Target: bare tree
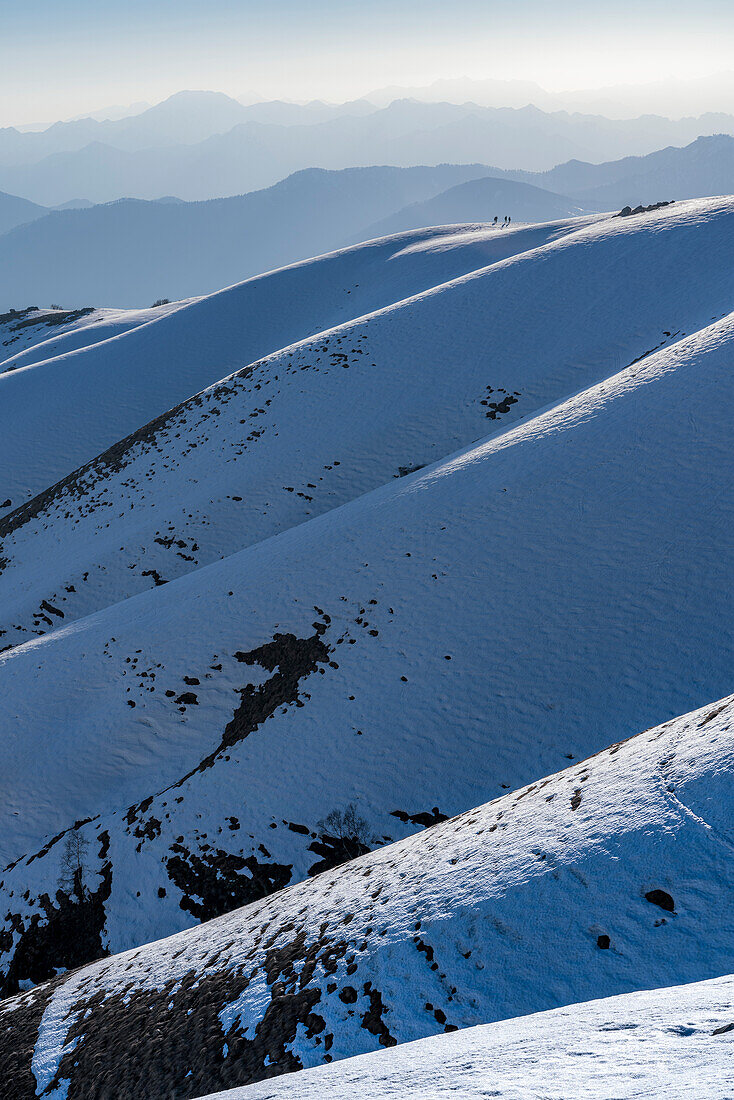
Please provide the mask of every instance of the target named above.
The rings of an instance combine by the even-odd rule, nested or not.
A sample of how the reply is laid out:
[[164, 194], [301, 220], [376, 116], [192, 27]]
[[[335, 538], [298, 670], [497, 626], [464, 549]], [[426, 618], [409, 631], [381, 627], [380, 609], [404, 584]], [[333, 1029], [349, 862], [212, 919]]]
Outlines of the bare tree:
[[337, 809], [332, 810], [327, 816], [319, 821], [318, 825], [322, 832], [342, 842], [346, 850], [353, 849], [355, 856], [362, 853], [371, 844], [376, 842], [377, 838], [373, 836], [366, 819], [358, 815], [355, 805], [351, 802], [343, 810]]
[[66, 891], [69, 895], [73, 894], [81, 901], [85, 896], [86, 852], [89, 843], [77, 828], [67, 832], [61, 859], [61, 871], [59, 879], [59, 886]]

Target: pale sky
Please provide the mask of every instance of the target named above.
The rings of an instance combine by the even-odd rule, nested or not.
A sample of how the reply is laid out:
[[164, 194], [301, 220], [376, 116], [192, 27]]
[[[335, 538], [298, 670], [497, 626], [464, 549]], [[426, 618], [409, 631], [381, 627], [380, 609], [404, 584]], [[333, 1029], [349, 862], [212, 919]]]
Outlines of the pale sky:
[[613, 4], [590, 0], [335, 0], [23, 0], [0, 0], [0, 125], [51, 121], [114, 104], [145, 100], [153, 103], [183, 88], [213, 89], [238, 97], [252, 90], [268, 98], [345, 100], [387, 84], [425, 84], [442, 77], [529, 79], [556, 90], [701, 76], [734, 67], [734, 4], [729, 0], [618, 0]]

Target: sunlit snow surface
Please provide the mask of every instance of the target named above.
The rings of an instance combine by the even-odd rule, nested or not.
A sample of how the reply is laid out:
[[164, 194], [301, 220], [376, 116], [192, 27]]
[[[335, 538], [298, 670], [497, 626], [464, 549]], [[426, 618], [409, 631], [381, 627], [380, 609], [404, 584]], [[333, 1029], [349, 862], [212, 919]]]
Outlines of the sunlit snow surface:
[[665, 1096], [671, 1100], [730, 1100], [734, 1093], [734, 978], [726, 977], [706, 982], [625, 995], [469, 1029], [449, 1036], [434, 1037], [383, 1052], [356, 1057], [328, 1067], [216, 1094], [216, 1100], [313, 1100], [354, 1097], [363, 1100], [438, 1100], [442, 1098], [524, 1100], [639, 1100]]
[[[165, 1089], [190, 1097], [268, 1074], [316, 1065], [434, 1034], [645, 987], [661, 987], [734, 972], [734, 862], [731, 838], [734, 704], [729, 698], [604, 750], [595, 757], [442, 824], [204, 925], [78, 970], [60, 983], [0, 1003], [0, 1030], [22, 1012], [24, 1042], [39, 1038], [34, 1061], [36, 1077], [81, 1098], [93, 1079], [100, 1095], [114, 1095], [121, 1082], [145, 1065], [146, 1097]], [[730, 1022], [710, 998], [700, 1022], [681, 1006], [671, 1027], [696, 1026], [690, 1049], [709, 1031]], [[671, 1049], [678, 1050], [685, 1035], [669, 1032]]]
[[158, 320], [190, 302], [166, 303], [147, 309], [88, 308], [76, 310], [48, 309], [25, 309], [14, 316], [5, 313], [0, 321], [0, 375], [81, 349], [85, 349], [153, 320]]

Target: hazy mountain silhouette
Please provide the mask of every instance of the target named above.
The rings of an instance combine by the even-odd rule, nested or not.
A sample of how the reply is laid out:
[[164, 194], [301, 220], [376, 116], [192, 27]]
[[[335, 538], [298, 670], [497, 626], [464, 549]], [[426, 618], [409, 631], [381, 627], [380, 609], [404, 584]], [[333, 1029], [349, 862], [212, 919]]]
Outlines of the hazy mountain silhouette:
[[734, 190], [734, 138], [727, 135], [700, 138], [684, 148], [669, 148], [644, 156], [595, 165], [574, 159], [545, 173], [509, 172], [479, 164], [411, 168], [377, 167], [330, 171], [315, 168], [298, 172], [269, 188], [229, 198], [193, 203], [171, 198], [150, 202], [129, 199], [85, 209], [49, 212], [27, 203], [15, 217], [22, 221], [37, 220], [0, 235], [0, 309], [60, 300], [66, 306], [96, 305], [144, 306], [162, 296], [174, 299], [205, 293], [264, 271], [364, 239], [421, 226], [512, 217], [513, 221], [543, 221], [595, 210], [728, 193]]
[[31, 221], [46, 214], [46, 208], [14, 195], [0, 192], [0, 234], [4, 234], [15, 227]]
[[629, 157], [614, 162], [598, 164], [574, 162], [559, 166], [548, 172], [526, 177], [542, 186], [572, 195], [582, 203], [588, 203], [597, 209], [628, 204], [648, 204], [661, 199], [702, 197], [734, 192], [734, 138], [726, 133], [699, 138], [684, 148], [667, 147], [643, 157]]
[[246, 105], [222, 93], [203, 91], [182, 91], [153, 106], [117, 118], [103, 117], [105, 112], [55, 123], [43, 129], [0, 128], [0, 165], [7, 167], [33, 164], [57, 153], [78, 151], [95, 142], [130, 151], [177, 144], [195, 144], [247, 121], [284, 125], [323, 121], [341, 114], [364, 114], [373, 112], [378, 108], [366, 101], [342, 104], [327, 104], [319, 101], [303, 104], [274, 101]]
[[582, 214], [586, 211], [582, 206], [565, 197], [522, 182], [493, 177], [487, 177], [469, 181], [455, 186], [430, 199], [412, 204], [369, 227], [366, 233], [367, 238], [423, 227], [459, 223], [492, 221], [496, 216], [502, 224], [507, 213], [516, 222], [540, 222]]
[[60, 300], [66, 306], [87, 304], [146, 305], [159, 297], [178, 298], [209, 292], [259, 272], [338, 247], [355, 237], [364, 237], [365, 228], [411, 203], [424, 200], [458, 183], [488, 174], [492, 169], [479, 165], [350, 169], [336, 173], [313, 168], [296, 174], [268, 189], [230, 198], [200, 203], [120, 201], [87, 209], [53, 212], [30, 225], [0, 237], [0, 300], [1, 308]]
[[[426, 103], [403, 99], [376, 111], [362, 101], [335, 108], [324, 105], [255, 104], [249, 108], [214, 93], [182, 93], [137, 116], [115, 122], [85, 121], [55, 126], [43, 134], [19, 134], [16, 130], [0, 132], [0, 188], [49, 206], [82, 196], [100, 203], [124, 196], [151, 199], [170, 193], [191, 201], [225, 196], [272, 185], [289, 174], [307, 167], [338, 168], [379, 164], [492, 163], [503, 170], [545, 171], [567, 160], [604, 161], [629, 155], [644, 155], [667, 144], [684, 145], [702, 134], [734, 131], [734, 117], [721, 115], [676, 121], [650, 116], [624, 121], [564, 112], [549, 114], [533, 106], [493, 109], [472, 104]], [[39, 159], [41, 144], [54, 138], [58, 147]], [[77, 148], [67, 148], [73, 133]]]

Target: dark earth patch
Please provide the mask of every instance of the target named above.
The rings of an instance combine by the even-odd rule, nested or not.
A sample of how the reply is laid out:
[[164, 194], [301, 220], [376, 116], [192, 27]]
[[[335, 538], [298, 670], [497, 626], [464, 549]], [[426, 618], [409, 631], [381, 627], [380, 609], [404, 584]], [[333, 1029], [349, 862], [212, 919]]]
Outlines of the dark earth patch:
[[226, 725], [220, 745], [175, 785], [179, 786], [194, 774], [213, 766], [218, 755], [251, 734], [281, 706], [299, 703], [299, 688], [300, 680], [315, 672], [320, 664], [329, 664], [329, 649], [322, 639], [328, 625], [318, 621], [314, 623], [315, 634], [302, 640], [291, 633], [275, 633], [273, 640], [247, 652], [237, 651], [234, 656], [239, 662], [252, 666], [257, 665], [273, 674], [265, 683], [256, 687], [250, 684], [239, 690], [241, 702], [230, 722]]
[[189, 853], [183, 844], [177, 843], [170, 848], [175, 854], [167, 860], [167, 874], [183, 895], [179, 906], [200, 920], [208, 920], [264, 897], [286, 886], [291, 879], [292, 866], [275, 863], [260, 863], [254, 856], [244, 857], [217, 849], [212, 853]]
[[355, 838], [347, 837], [335, 837], [323, 833], [319, 839], [314, 841], [310, 844], [308, 850], [322, 857], [319, 861], [313, 864], [308, 871], [309, 877], [323, 873], [367, 853], [371, 850], [368, 846]]
[[69, 894], [60, 889], [56, 892], [55, 905], [46, 893], [39, 900], [43, 913], [34, 913], [26, 927], [17, 915], [13, 924], [20, 937], [0, 990], [0, 996], [4, 997], [19, 992], [19, 981], [28, 980], [36, 984], [54, 977], [58, 969], [73, 969], [108, 954], [101, 937], [105, 922], [104, 902], [110, 897], [112, 878], [112, 865], [107, 861], [100, 871], [102, 882], [94, 893], [85, 889], [80, 893]]
[[397, 1044], [397, 1039], [391, 1035], [383, 1019], [383, 1015], [390, 1010], [383, 1003], [380, 991], [372, 988], [372, 982], [366, 982], [364, 988], [365, 995], [369, 996], [370, 1004], [362, 1018], [361, 1026], [377, 1037], [379, 1042], [382, 1046], [389, 1047]]
[[645, 897], [647, 901], [655, 905], [668, 912], [674, 912], [675, 908], [674, 900], [670, 894], [660, 889], [654, 889], [645, 893]]
[[395, 817], [405, 824], [409, 823], [423, 826], [427, 828], [444, 821], [448, 820], [448, 815], [441, 813], [437, 807], [433, 807], [429, 813], [425, 811], [414, 814], [410, 814], [405, 811], [397, 810], [391, 812], [391, 816]]
[[[15, 1001], [7, 1012], [0, 1005], [0, 1095], [10, 1100], [37, 1100], [37, 1082], [31, 1068], [36, 1039], [43, 1014], [50, 999], [56, 989], [66, 979], [62, 977], [31, 991]], [[13, 1090], [6, 1092], [7, 1087]]]

